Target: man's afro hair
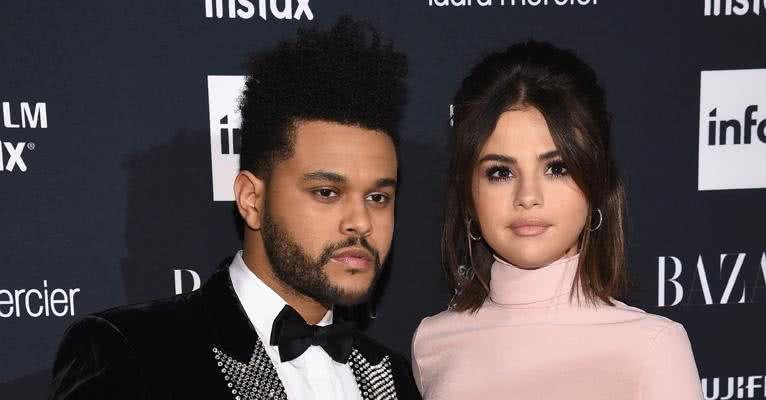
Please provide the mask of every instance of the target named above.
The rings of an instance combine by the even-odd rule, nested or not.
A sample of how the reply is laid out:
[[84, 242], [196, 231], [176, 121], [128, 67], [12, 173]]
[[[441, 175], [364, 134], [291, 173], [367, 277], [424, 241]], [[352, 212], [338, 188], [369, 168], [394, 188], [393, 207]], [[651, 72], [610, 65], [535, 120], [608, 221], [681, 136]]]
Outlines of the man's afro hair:
[[379, 35], [369, 24], [357, 22], [346, 16], [341, 18], [329, 31], [315, 29], [300, 29], [296, 41], [282, 42], [275, 48], [252, 55], [246, 62], [249, 72], [241, 102], [242, 128], [241, 169], [250, 171], [260, 176], [268, 176], [275, 161], [291, 157], [293, 148], [295, 123], [302, 120], [322, 120], [382, 131], [391, 136], [394, 143], [398, 143], [398, 126], [401, 119], [406, 99], [405, 76], [407, 72], [407, 62], [404, 54], [395, 50], [391, 43], [383, 43]]

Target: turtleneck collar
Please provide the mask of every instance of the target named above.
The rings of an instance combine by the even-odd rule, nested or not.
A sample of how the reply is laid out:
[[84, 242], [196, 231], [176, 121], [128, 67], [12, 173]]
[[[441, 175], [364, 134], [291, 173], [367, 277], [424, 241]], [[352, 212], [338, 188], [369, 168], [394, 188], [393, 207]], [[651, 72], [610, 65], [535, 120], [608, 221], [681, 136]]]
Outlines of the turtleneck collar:
[[495, 256], [495, 261], [491, 268], [490, 293], [490, 300], [501, 305], [532, 306], [543, 305], [560, 296], [571, 292], [579, 260], [579, 254], [564, 257], [547, 265], [532, 269], [517, 267]]

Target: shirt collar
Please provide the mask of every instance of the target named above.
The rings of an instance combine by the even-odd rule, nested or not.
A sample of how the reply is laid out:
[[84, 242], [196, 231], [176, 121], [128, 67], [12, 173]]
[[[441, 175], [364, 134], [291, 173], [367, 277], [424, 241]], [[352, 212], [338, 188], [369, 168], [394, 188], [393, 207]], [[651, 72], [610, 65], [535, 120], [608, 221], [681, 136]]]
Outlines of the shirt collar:
[[[263, 345], [268, 345], [274, 319], [286, 304], [285, 300], [259, 278], [245, 263], [240, 249], [234, 257], [229, 267], [229, 271], [234, 290], [251, 323], [262, 339]], [[333, 323], [333, 312], [331, 308], [317, 325], [325, 326]]]

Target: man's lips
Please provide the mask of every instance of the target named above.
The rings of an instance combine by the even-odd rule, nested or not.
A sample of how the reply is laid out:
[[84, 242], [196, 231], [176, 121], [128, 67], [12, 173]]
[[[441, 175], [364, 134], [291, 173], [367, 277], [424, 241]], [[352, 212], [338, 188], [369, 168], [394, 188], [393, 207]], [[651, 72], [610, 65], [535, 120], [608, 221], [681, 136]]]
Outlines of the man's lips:
[[513, 222], [510, 226], [511, 230], [518, 236], [522, 236], [526, 237], [535, 236], [539, 235], [545, 232], [552, 225], [540, 219], [521, 219]]
[[341, 250], [335, 253], [331, 258], [334, 261], [345, 264], [353, 268], [362, 269], [372, 266], [373, 258], [371, 254], [366, 250], [359, 248], [351, 248], [349, 249]]

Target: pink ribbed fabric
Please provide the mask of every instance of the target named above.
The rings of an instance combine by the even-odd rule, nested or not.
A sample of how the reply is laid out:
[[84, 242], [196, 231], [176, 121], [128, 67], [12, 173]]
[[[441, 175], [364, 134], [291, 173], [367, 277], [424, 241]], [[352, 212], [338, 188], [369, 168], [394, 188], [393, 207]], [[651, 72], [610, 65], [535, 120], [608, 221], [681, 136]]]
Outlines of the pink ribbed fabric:
[[415, 334], [412, 347], [413, 372], [425, 400], [475, 399], [614, 400], [702, 400], [701, 385], [689, 341], [683, 326], [670, 320], [615, 301], [615, 307], [604, 304], [591, 305], [570, 296], [579, 257], [575, 255], [536, 269], [522, 269], [499, 260], [492, 265], [490, 297], [477, 313], [446, 311], [424, 319]]

